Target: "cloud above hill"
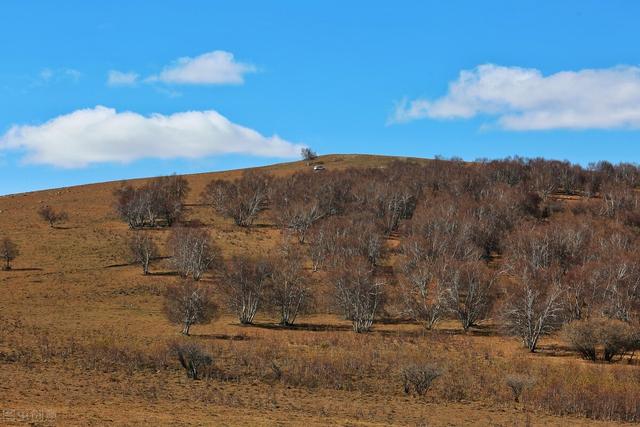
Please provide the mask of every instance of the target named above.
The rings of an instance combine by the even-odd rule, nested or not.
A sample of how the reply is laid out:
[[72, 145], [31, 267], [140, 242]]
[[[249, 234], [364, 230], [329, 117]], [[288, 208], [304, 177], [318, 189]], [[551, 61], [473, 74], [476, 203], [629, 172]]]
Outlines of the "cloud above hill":
[[575, 130], [590, 129], [640, 128], [640, 67], [624, 66], [602, 69], [587, 69], [576, 71], [564, 71], [545, 76], [537, 69], [484, 64], [473, 69], [461, 71], [457, 80], [451, 82], [446, 95], [433, 100], [421, 98], [400, 101], [388, 120], [390, 124], [408, 122], [421, 119], [468, 119], [480, 116], [495, 117], [497, 127], [513, 131], [567, 129]]
[[133, 112], [118, 112], [112, 108], [97, 106], [93, 108], [77, 110], [54, 118], [41, 125], [14, 125], [0, 139], [0, 150], [18, 151], [24, 153], [23, 161], [36, 164], [45, 164], [66, 168], [77, 168], [100, 163], [126, 163], [145, 158], [169, 159], [174, 158], [197, 158], [225, 154], [233, 154], [285, 158], [292, 158], [298, 155], [302, 146], [287, 141], [277, 136], [266, 137], [254, 130], [234, 123], [215, 111], [189, 111], [169, 115], [155, 114], [146, 116]]

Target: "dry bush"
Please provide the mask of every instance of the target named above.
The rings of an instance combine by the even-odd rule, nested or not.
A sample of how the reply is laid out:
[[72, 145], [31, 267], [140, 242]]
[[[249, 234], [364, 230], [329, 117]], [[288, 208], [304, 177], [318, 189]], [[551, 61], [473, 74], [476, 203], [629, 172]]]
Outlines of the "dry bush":
[[9, 238], [5, 237], [0, 242], [0, 259], [4, 261], [4, 265], [2, 269], [6, 271], [11, 270], [11, 262], [20, 255], [20, 252], [17, 245]]
[[65, 221], [68, 219], [68, 215], [65, 211], [60, 211], [56, 212], [52, 207], [48, 206], [43, 206], [38, 209], [38, 215], [45, 221], [49, 224], [52, 229], [57, 223]]
[[529, 388], [533, 386], [535, 383], [534, 379], [527, 375], [519, 374], [512, 374], [507, 376], [505, 382], [508, 387], [511, 391], [515, 402], [520, 402], [521, 397], [524, 391]]
[[210, 286], [197, 283], [191, 280], [187, 279], [168, 286], [165, 293], [164, 311], [167, 318], [172, 323], [182, 325], [182, 334], [188, 335], [192, 325], [197, 324], [207, 324], [219, 316], [219, 309], [213, 298]]
[[147, 275], [149, 272], [149, 266], [152, 259], [158, 257], [159, 251], [157, 246], [150, 235], [137, 230], [126, 240], [129, 258], [132, 262], [139, 264], [143, 270], [143, 274]]
[[222, 289], [226, 296], [230, 308], [238, 317], [240, 323], [244, 325], [253, 323], [254, 318], [264, 299], [273, 269], [272, 265], [267, 259], [261, 258], [252, 258], [245, 256], [235, 256], [224, 270], [221, 282]]
[[613, 362], [622, 358], [627, 353], [634, 351], [638, 348], [638, 333], [628, 324], [619, 320], [603, 319], [586, 319], [588, 320], [575, 321], [566, 325], [563, 330], [563, 336], [566, 342], [585, 359], [593, 361], [602, 360], [608, 362]]
[[195, 380], [211, 377], [214, 370], [212, 356], [205, 351], [201, 346], [195, 343], [177, 343], [177, 342], [170, 345], [171, 353], [175, 356], [186, 373], [188, 378]]
[[425, 394], [431, 387], [433, 382], [442, 375], [442, 369], [432, 364], [422, 364], [418, 365], [411, 365], [403, 368], [401, 372], [403, 387], [405, 394], [409, 394], [413, 391], [416, 395], [421, 396]]
[[171, 263], [176, 269], [182, 277], [191, 277], [195, 280], [199, 280], [203, 274], [217, 266], [221, 260], [220, 250], [212, 241], [210, 234], [206, 229], [198, 229], [194, 228], [178, 227], [173, 230], [168, 240], [168, 246], [172, 256]]

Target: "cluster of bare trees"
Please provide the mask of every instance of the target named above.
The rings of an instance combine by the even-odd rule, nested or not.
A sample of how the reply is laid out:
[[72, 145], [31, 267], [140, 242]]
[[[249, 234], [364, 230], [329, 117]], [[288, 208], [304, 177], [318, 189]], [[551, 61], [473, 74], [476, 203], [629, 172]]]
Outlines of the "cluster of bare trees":
[[[393, 162], [384, 167], [335, 170], [320, 175], [309, 172], [276, 177], [261, 171], [247, 171], [234, 180], [213, 180], [202, 193], [202, 200], [240, 227], [250, 227], [258, 218], [282, 230], [284, 244], [269, 256], [237, 255], [225, 262], [204, 229], [176, 228], [168, 241], [172, 265], [183, 276], [198, 281], [206, 271], [213, 271], [216, 284], [241, 324], [251, 324], [260, 310], [277, 314], [282, 325], [291, 325], [313, 302], [310, 272], [304, 269], [308, 258], [313, 274], [331, 284], [333, 307], [351, 321], [356, 332], [369, 331], [378, 315], [393, 305], [403, 314], [431, 329], [443, 318], [456, 319], [465, 331], [490, 318], [499, 319], [506, 332], [518, 337], [530, 351], [536, 351], [540, 338], [570, 323], [602, 318], [634, 326], [640, 312], [640, 263], [634, 258], [640, 248], [640, 203], [635, 191], [640, 182], [640, 168], [627, 164], [613, 165], [603, 162], [584, 168], [566, 162], [517, 159], [470, 162], [437, 159], [423, 164], [409, 161]], [[160, 179], [138, 190], [126, 186], [117, 192], [119, 212], [135, 228], [161, 223], [171, 224], [167, 211], [180, 215], [188, 186], [178, 177]], [[144, 272], [158, 251], [152, 240], [142, 235], [130, 241], [135, 261], [141, 264]], [[153, 200], [172, 200], [175, 210], [148, 206], [167, 206]], [[302, 153], [311, 160], [313, 153]]]
[[[221, 262], [220, 250], [213, 242], [209, 232], [205, 229], [182, 227], [177, 227], [172, 230], [167, 241], [167, 247], [170, 253], [170, 264], [182, 278], [190, 278], [196, 281], [201, 279], [203, 274], [211, 270]], [[144, 274], [149, 274], [150, 262], [159, 257], [159, 249], [152, 236], [144, 231], [134, 231], [126, 241], [127, 250], [130, 261], [141, 266]]]
[[144, 186], [136, 188], [129, 184], [124, 184], [114, 192], [116, 198], [115, 209], [122, 220], [126, 221], [130, 228], [137, 229], [145, 227], [170, 226], [180, 219], [184, 211], [185, 200], [190, 190], [188, 183], [182, 176], [172, 175], [154, 179]]
[[505, 326], [513, 333], [521, 337], [524, 343], [531, 351], [535, 351], [539, 337], [566, 323], [593, 318], [603, 318], [633, 323], [640, 307], [640, 262], [636, 260], [637, 240], [629, 234], [598, 228], [596, 223], [580, 223], [558, 222], [547, 225], [540, 225], [528, 230], [521, 230], [513, 234], [510, 242], [506, 266], [513, 283], [506, 287], [506, 303], [504, 313]]
[[202, 199], [214, 209], [220, 215], [233, 219], [236, 225], [244, 227], [251, 226], [259, 213], [268, 207], [270, 185], [272, 178], [268, 175], [264, 173], [250, 170], [243, 173], [242, 177], [233, 181], [219, 179], [215, 180], [208, 184], [202, 195]]

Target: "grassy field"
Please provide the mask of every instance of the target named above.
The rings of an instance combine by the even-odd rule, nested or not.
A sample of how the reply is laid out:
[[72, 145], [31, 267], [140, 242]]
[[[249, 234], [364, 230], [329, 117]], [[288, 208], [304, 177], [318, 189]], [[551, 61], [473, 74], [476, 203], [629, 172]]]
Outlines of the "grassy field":
[[[608, 398], [626, 396], [629, 406], [639, 405], [640, 377], [636, 366], [587, 364], [564, 347], [556, 337], [545, 338], [538, 353], [530, 355], [515, 339], [503, 336], [491, 321], [465, 334], [454, 322], [444, 322], [436, 331], [424, 332], [419, 325], [391, 320], [375, 325], [372, 334], [354, 335], [348, 322], [331, 313], [327, 301], [319, 301], [319, 313], [302, 317], [296, 329], [280, 329], [273, 319], [261, 315], [254, 326], [242, 327], [228, 314], [210, 325], [194, 326], [191, 338], [180, 337], [179, 328], [166, 322], [161, 309], [163, 287], [175, 279], [165, 261], [153, 262], [152, 275], [143, 276], [139, 267], [128, 265], [122, 247], [129, 228], [114, 215], [112, 191], [121, 184], [113, 182], [0, 197], [0, 237], [8, 236], [19, 245], [21, 254], [11, 271], [0, 271], [0, 425], [101, 425], [107, 423], [123, 425], [467, 425], [606, 425], [608, 421], [592, 421], [586, 401], [602, 392], [602, 405], [608, 405]], [[199, 195], [210, 179], [239, 177], [240, 170], [187, 176], [190, 186], [187, 220], [200, 220], [211, 232], [225, 257], [244, 252], [266, 253], [280, 240], [280, 231], [270, 222], [268, 212], [247, 232], [200, 204]], [[188, 339], [198, 341], [212, 352], [220, 375], [204, 381], [190, 381], [163, 349], [167, 342]], [[425, 398], [404, 395], [398, 369], [404, 363], [424, 358], [439, 362], [446, 371]], [[393, 157], [336, 155], [321, 158], [327, 169], [385, 166]], [[536, 381], [517, 403], [504, 381], [507, 374], [526, 372]], [[52, 229], [36, 215], [41, 204], [68, 211], [69, 221]], [[277, 175], [310, 168], [301, 161], [264, 168]], [[593, 394], [572, 393], [570, 384], [584, 383]], [[165, 241], [169, 230], [152, 230], [159, 245]], [[320, 295], [326, 285], [320, 272], [314, 275]], [[204, 280], [216, 284], [208, 275]]]

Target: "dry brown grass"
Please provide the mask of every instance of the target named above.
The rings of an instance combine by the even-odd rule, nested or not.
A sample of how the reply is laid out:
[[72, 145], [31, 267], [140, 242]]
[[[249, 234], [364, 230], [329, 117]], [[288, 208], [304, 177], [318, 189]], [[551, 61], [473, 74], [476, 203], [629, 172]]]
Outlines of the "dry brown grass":
[[[365, 336], [351, 333], [351, 324], [327, 312], [321, 291], [319, 299], [323, 314], [302, 316], [296, 329], [284, 329], [274, 325], [277, 320], [259, 315], [254, 327], [241, 327], [229, 314], [209, 325], [194, 325], [191, 338], [180, 337], [178, 328], [168, 323], [162, 314], [162, 291], [174, 279], [165, 260], [153, 263], [150, 276], [142, 276], [139, 266], [127, 265], [122, 249], [128, 229], [112, 212], [112, 192], [120, 183], [110, 183], [0, 197], [0, 235], [8, 235], [19, 244], [22, 253], [11, 272], [0, 272], [0, 424], [12, 424], [17, 410], [29, 416], [42, 409], [55, 411], [58, 425], [230, 424], [235, 425], [389, 425], [582, 425], [594, 422], [586, 417], [608, 420], [640, 418], [640, 374], [636, 366], [588, 365], [553, 339], [544, 340], [540, 354], [530, 355], [513, 339], [501, 337], [492, 323], [463, 335], [455, 322], [444, 322], [435, 332], [425, 333], [418, 325], [393, 322], [375, 325], [374, 332]], [[210, 231], [226, 257], [245, 252], [264, 253], [278, 243], [281, 233], [264, 217], [247, 232], [199, 205], [198, 195], [213, 176], [227, 178], [239, 176], [239, 170], [224, 173], [192, 175], [187, 220], [199, 219]], [[215, 372], [209, 380], [190, 381], [166, 348], [175, 340], [196, 342], [214, 357]], [[413, 363], [431, 363], [443, 370], [424, 397], [404, 395], [401, 368]], [[328, 169], [383, 165], [393, 159], [373, 156], [326, 156], [320, 159]], [[52, 229], [38, 217], [37, 209], [44, 204], [69, 213], [69, 219], [61, 229]], [[516, 404], [507, 382], [508, 375], [526, 375], [534, 380]], [[286, 174], [309, 166], [296, 162], [267, 168], [275, 174]], [[150, 232], [162, 245], [169, 230], [154, 230]], [[320, 273], [316, 275], [317, 291], [327, 288]]]

